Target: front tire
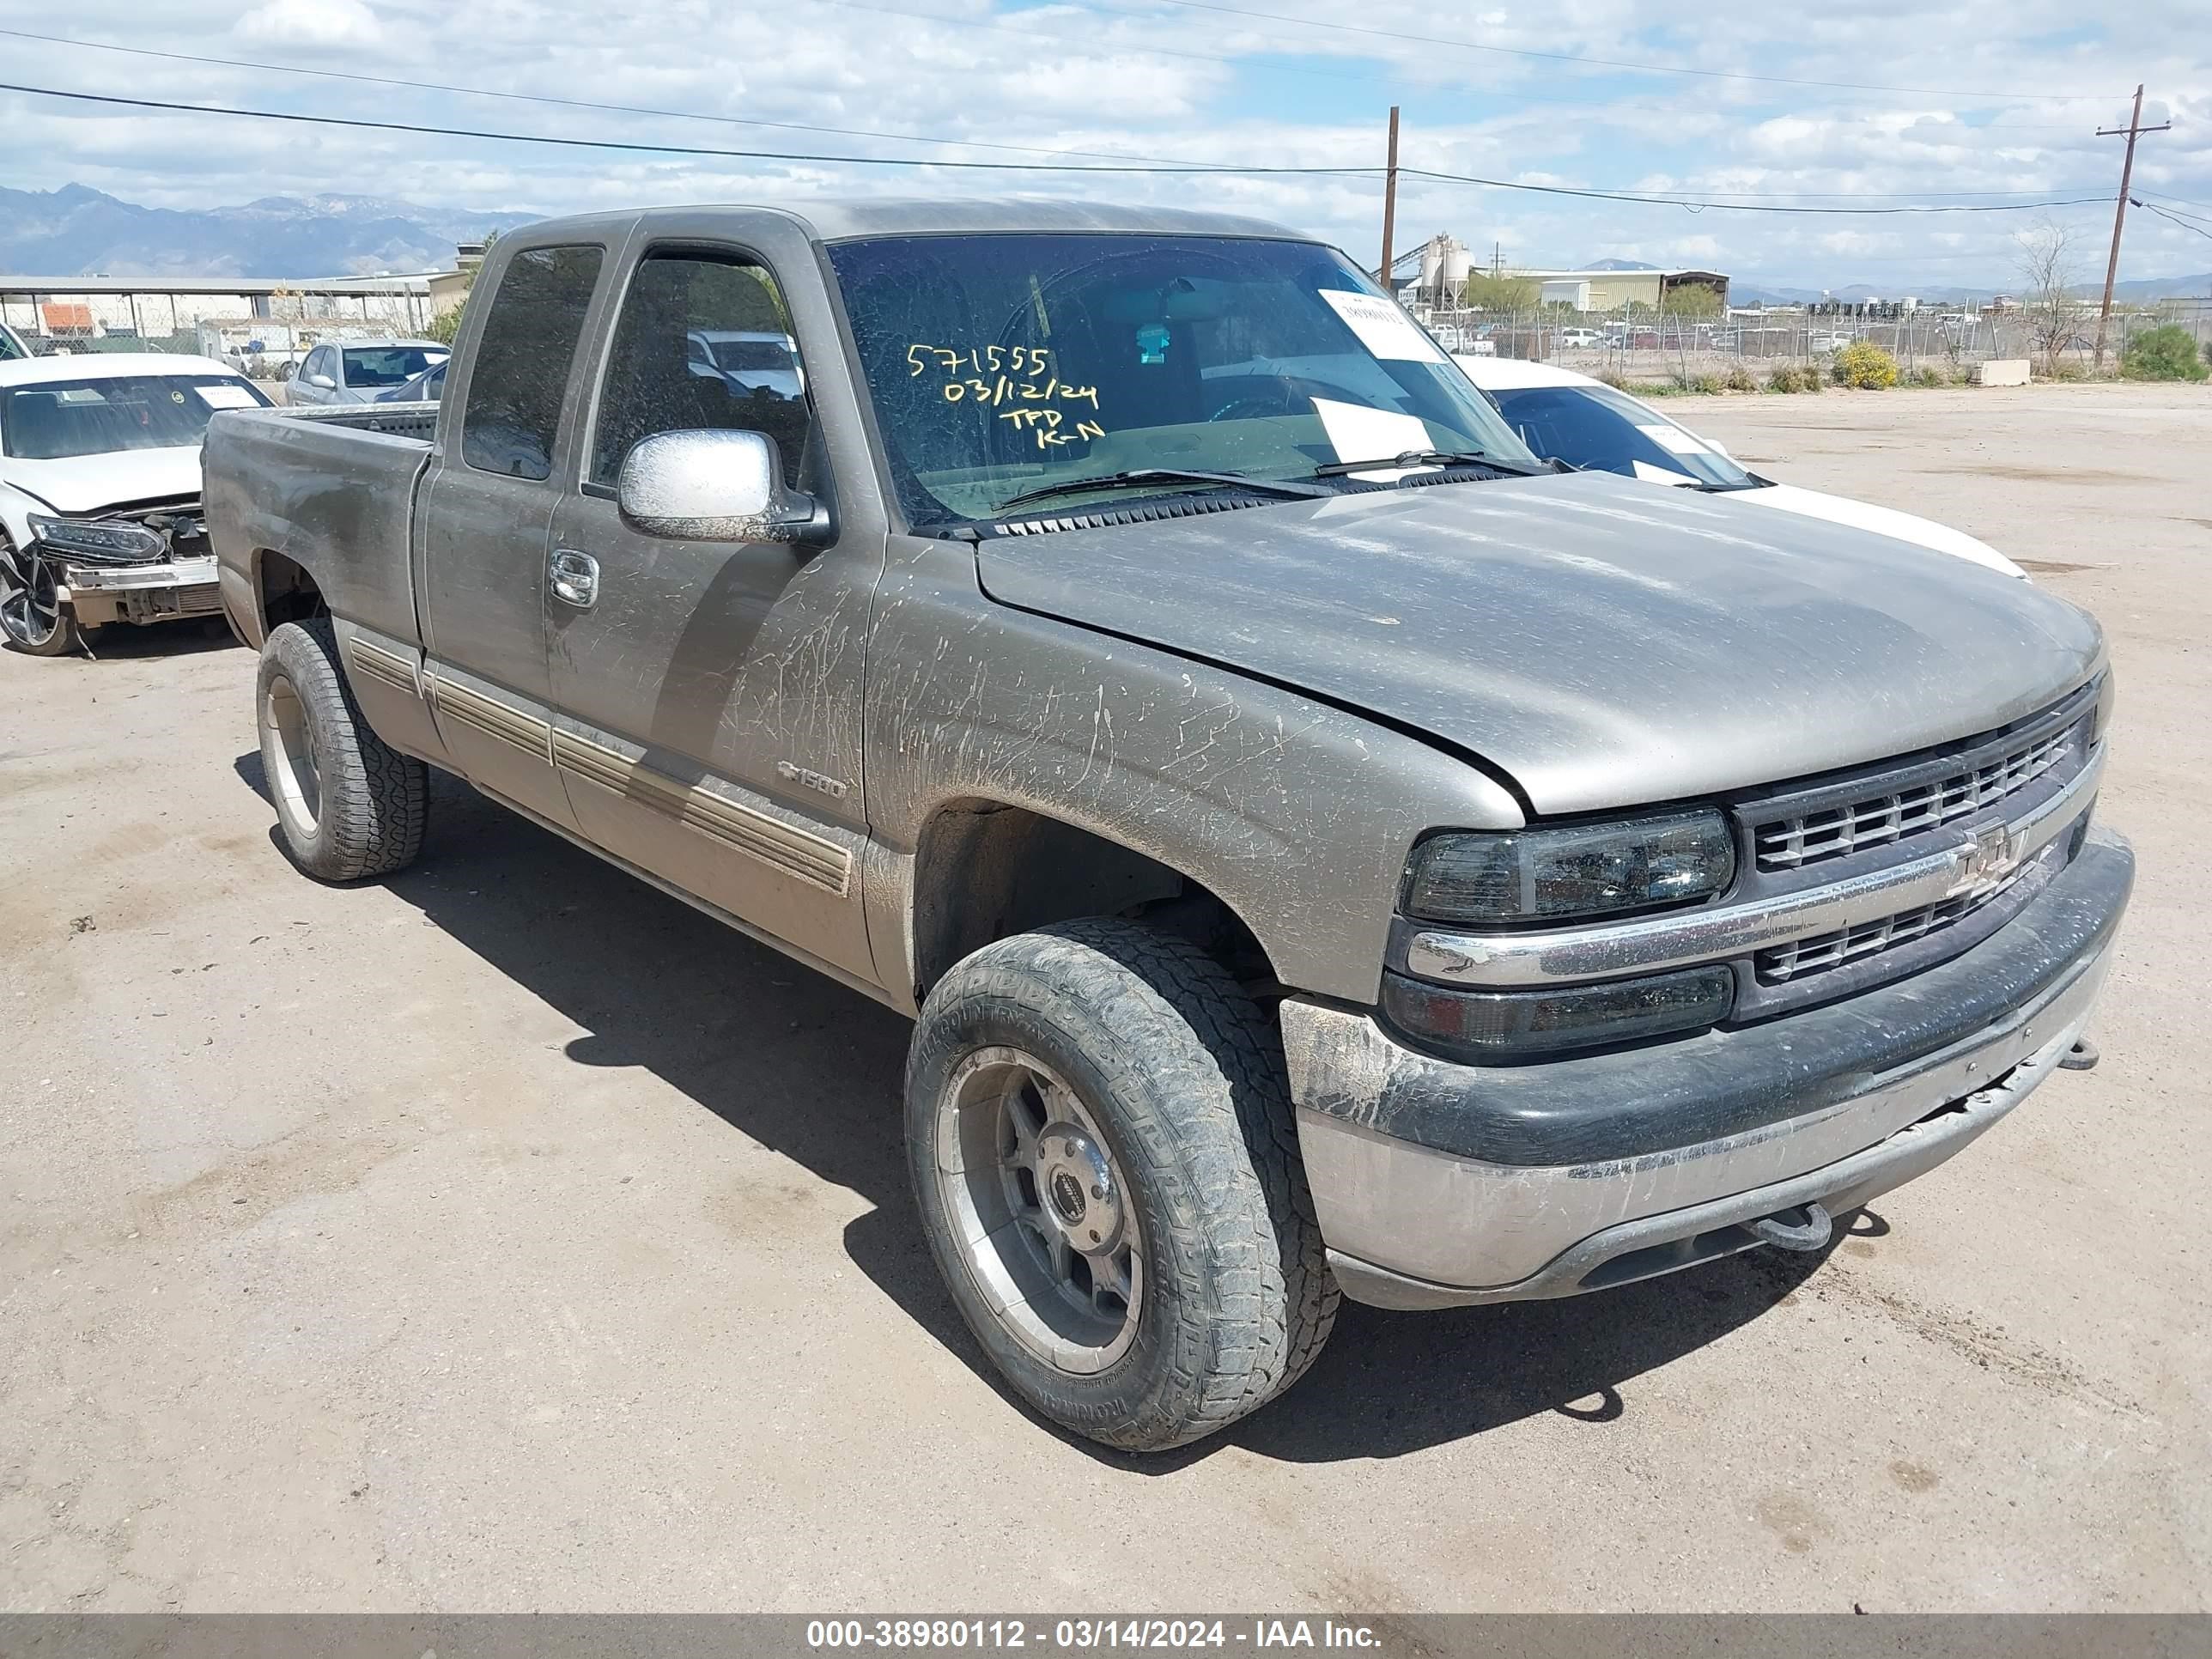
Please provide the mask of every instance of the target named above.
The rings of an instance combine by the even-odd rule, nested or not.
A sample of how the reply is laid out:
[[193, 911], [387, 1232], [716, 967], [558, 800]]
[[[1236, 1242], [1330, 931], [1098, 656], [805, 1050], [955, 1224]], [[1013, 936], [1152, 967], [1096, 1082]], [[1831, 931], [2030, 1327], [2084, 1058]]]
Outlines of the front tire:
[[326, 617], [273, 629], [264, 643], [257, 680], [256, 704], [264, 776], [289, 854], [306, 873], [334, 883], [392, 873], [415, 860], [421, 848], [427, 819], [428, 768], [384, 743], [364, 720], [343, 675], [333, 626]]
[[58, 599], [52, 562], [18, 550], [7, 530], [0, 527], [0, 630], [9, 648], [27, 655], [48, 658], [66, 655], [80, 645], [80, 631], [70, 606]]
[[921, 1012], [907, 1068], [908, 1145], [917, 1200], [936, 1262], [966, 1323], [1015, 1391], [1047, 1418], [1100, 1443], [1126, 1450], [1158, 1450], [1195, 1441], [1259, 1407], [1304, 1373], [1325, 1341], [1338, 1302], [1304, 1177], [1279, 1049], [1270, 1024], [1219, 965], [1186, 941], [1126, 921], [1093, 919], [1002, 939], [963, 959], [932, 991]]

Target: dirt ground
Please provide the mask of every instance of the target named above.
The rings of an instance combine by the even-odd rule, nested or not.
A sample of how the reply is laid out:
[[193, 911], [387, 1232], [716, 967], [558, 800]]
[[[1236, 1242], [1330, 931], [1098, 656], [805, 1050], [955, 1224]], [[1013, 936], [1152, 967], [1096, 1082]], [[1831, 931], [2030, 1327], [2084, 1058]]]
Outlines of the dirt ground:
[[1988, 539], [2105, 621], [2124, 689], [2104, 818], [2136, 838], [2141, 884], [2100, 1018], [2101, 1069], [2061, 1078], [1961, 1158], [1889, 1198], [1823, 1261], [1761, 1255], [1577, 1301], [1419, 1316], [1350, 1308], [1305, 1384], [1224, 1437], [1164, 1460], [1102, 1455], [1031, 1421], [988, 1381], [918, 1243], [897, 1138], [904, 1023], [446, 783], [423, 863], [391, 883], [331, 890], [297, 876], [274, 848], [252, 738], [249, 653], [193, 633], [104, 641], [102, 660], [0, 660], [0, 1609], [812, 1609], [816, 1610], [2204, 1609], [2212, 1595], [2212, 1364], [2206, 839], [2188, 825], [2212, 821], [2212, 394], [2101, 386], [1674, 401], [1668, 410], [1774, 477], [1921, 510]]

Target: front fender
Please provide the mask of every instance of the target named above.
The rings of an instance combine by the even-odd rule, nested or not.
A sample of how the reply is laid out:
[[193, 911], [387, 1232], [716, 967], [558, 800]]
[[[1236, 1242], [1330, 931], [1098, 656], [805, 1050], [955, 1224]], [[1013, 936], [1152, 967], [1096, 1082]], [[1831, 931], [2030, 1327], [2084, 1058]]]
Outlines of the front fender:
[[872, 833], [906, 872], [884, 883], [870, 933], [903, 942], [876, 954], [885, 983], [913, 985], [912, 867], [923, 826], [949, 803], [981, 799], [1035, 811], [1137, 851], [1204, 884], [1233, 909], [1258, 939], [1283, 983], [1318, 995], [1373, 1003], [1399, 882], [1411, 844], [1431, 827], [1516, 828], [1523, 819], [1507, 792], [1470, 766], [1358, 714], [1205, 664], [994, 604], [975, 590], [965, 545], [937, 542], [887, 574], [869, 659], [866, 768]]

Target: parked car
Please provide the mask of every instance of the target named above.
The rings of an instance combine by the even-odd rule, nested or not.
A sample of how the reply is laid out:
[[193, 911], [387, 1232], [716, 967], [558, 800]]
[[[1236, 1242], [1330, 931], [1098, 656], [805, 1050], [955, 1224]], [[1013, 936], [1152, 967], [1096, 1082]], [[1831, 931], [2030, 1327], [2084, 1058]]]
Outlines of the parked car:
[[1741, 468], [1720, 443], [1692, 432], [1651, 405], [1593, 378], [1543, 364], [1462, 357], [1456, 360], [1535, 453], [1578, 468], [1606, 471], [1650, 483], [1723, 493], [1750, 505], [1855, 527], [1964, 558], [2019, 578], [2026, 575], [2018, 565], [1974, 537], [1904, 511], [1777, 483]]
[[378, 394], [374, 401], [383, 403], [409, 403], [437, 402], [441, 398], [447, 366], [447, 361], [441, 362], [399, 386]]
[[449, 348], [434, 342], [398, 340], [326, 341], [313, 348], [286, 385], [286, 402], [301, 406], [356, 404], [376, 401], [380, 393], [400, 386], [448, 358]]
[[[2067, 1061], [2098, 994], [2133, 878], [2126, 843], [2091, 823], [2113, 691], [2101, 630], [2056, 594], [1850, 527], [1542, 463], [1402, 310], [1340, 252], [1254, 220], [1043, 201], [663, 210], [561, 221], [503, 234], [487, 257], [435, 413], [237, 411], [214, 422], [205, 471], [226, 605], [262, 653], [254, 702], [281, 842], [308, 875], [343, 881], [398, 871], [419, 853], [432, 765], [915, 1020], [904, 1118], [918, 1219], [956, 1307], [1014, 1391], [1068, 1430], [1130, 1449], [1188, 1443], [1266, 1403], [1312, 1363], [1344, 1295], [1407, 1309], [1594, 1291], [1755, 1246], [1816, 1251], [1858, 1206], [1964, 1148]], [[805, 372], [805, 396], [740, 395], [690, 373], [687, 332], [733, 327], [732, 271], [777, 289]], [[1820, 1386], [1834, 1361], [1807, 1353], [1798, 1386]]]
[[154, 354], [101, 354], [0, 361], [0, 629], [11, 649], [39, 656], [59, 656], [75, 647], [82, 632], [104, 624], [220, 615], [215, 574], [200, 510], [200, 447], [210, 417], [217, 410], [266, 407], [269, 399], [238, 372], [210, 358]]
[[804, 388], [794, 339], [787, 333], [751, 330], [691, 330], [687, 336], [687, 354], [693, 374], [720, 378], [742, 391], [764, 390], [786, 399], [800, 396]]
[[1559, 330], [1556, 337], [1558, 349], [1573, 350], [1601, 349], [1606, 344], [1605, 336], [1597, 330], [1585, 327], [1571, 327]]

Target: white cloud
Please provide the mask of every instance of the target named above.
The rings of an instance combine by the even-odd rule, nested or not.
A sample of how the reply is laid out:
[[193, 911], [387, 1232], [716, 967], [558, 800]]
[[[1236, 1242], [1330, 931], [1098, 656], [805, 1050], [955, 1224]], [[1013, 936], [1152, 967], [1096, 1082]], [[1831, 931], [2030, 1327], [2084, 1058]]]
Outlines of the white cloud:
[[382, 29], [374, 14], [359, 0], [266, 0], [265, 3], [240, 19], [235, 32], [246, 40], [266, 44], [325, 47], [374, 46], [382, 39]]
[[[1692, 24], [1648, 0], [1550, 0], [1543, 8], [1439, 9], [1427, 0], [1238, 0], [1310, 21], [1270, 23], [1160, 0], [633, 0], [607, 30], [529, 0], [74, 0], [66, 30], [80, 38], [701, 115], [702, 120], [583, 109], [21, 45], [19, 81], [374, 119], [732, 149], [1019, 161], [1027, 149], [1312, 167], [1376, 163], [1384, 109], [1403, 104], [1407, 167], [1528, 183], [1734, 194], [1750, 204], [1871, 206], [1971, 191], [2099, 198], [2071, 215], [2108, 224], [2118, 148], [2090, 132], [2140, 78], [2177, 123], [2138, 151], [2137, 187], [2212, 203], [2212, 63], [2199, 0], [2141, 0], [2085, 26], [2077, 0], [1867, 0], [1809, 16], [1763, 0], [1707, 0]], [[0, 185], [50, 190], [74, 179], [136, 201], [190, 207], [327, 191], [408, 197], [439, 207], [556, 213], [648, 202], [799, 198], [823, 194], [1040, 192], [1231, 208], [1320, 233], [1370, 260], [1380, 229], [1377, 180], [1287, 175], [1186, 179], [870, 167], [733, 156], [659, 155], [125, 112], [0, 94]], [[1396, 231], [1401, 249], [1438, 230], [1531, 264], [1571, 264], [1605, 255], [1702, 264], [1802, 286], [1836, 285], [1919, 267], [1937, 281], [2005, 282], [2019, 214], [1840, 217], [1705, 211], [1492, 190], [1407, 175]], [[1474, 46], [1797, 78], [2005, 90], [1969, 98], [1619, 71]], [[2150, 215], [2131, 216], [2124, 275], [2212, 269], [2212, 242]], [[744, 122], [862, 129], [1006, 148], [937, 148]], [[1469, 42], [1458, 46], [1322, 27], [1322, 21]], [[37, 17], [36, 0], [0, 0], [0, 16]]]

